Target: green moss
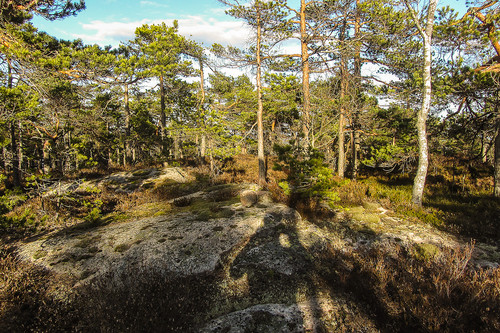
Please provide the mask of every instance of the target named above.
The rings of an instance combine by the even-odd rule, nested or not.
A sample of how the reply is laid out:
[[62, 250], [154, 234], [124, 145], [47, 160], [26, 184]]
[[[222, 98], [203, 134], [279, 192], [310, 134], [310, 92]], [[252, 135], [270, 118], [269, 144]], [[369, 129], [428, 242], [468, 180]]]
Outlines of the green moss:
[[380, 207], [381, 207], [380, 204], [371, 202], [365, 202], [364, 201], [363, 206], [366, 210], [367, 211], [373, 213], [377, 212]]
[[440, 251], [438, 247], [432, 244], [424, 243], [420, 243], [422, 244], [415, 244], [414, 246], [415, 252], [415, 256], [416, 258], [424, 261], [428, 261], [433, 259], [438, 255]]
[[33, 255], [33, 260], [34, 258], [36, 260], [44, 257], [49, 253], [45, 250], [39, 250]]
[[115, 252], [122, 253], [126, 251], [131, 247], [130, 244], [121, 244], [117, 245], [114, 249]]
[[140, 169], [142, 170], [137, 170], [132, 173], [132, 176], [137, 177], [146, 178], [151, 174], [153, 170], [151, 169]]
[[377, 224], [381, 222], [381, 219], [379, 215], [378, 214], [370, 213], [357, 213], [352, 215], [352, 218], [359, 221], [364, 222], [368, 224]]
[[355, 214], [361, 214], [365, 212], [365, 208], [360, 206], [356, 207], [352, 207], [346, 210], [349, 212], [349, 213], [354, 215]]

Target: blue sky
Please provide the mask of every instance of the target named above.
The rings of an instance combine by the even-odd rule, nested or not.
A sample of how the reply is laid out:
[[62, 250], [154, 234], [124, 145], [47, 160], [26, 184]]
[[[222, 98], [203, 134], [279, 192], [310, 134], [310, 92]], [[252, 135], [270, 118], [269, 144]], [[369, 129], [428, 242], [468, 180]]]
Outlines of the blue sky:
[[75, 16], [52, 22], [39, 17], [33, 18], [33, 24], [40, 29], [58, 38], [72, 40], [80, 37], [86, 44], [112, 45], [117, 46], [122, 41], [126, 41], [133, 38], [135, 28], [144, 24], [151, 24], [164, 22], [171, 26], [173, 19], [179, 20], [180, 33], [208, 46], [217, 41], [221, 43], [241, 44], [248, 35], [242, 23], [224, 14], [224, 6], [215, 0], [145, 0], [141, 1], [133, 0], [86, 0], [86, 9]]
[[[135, 28], [144, 24], [154, 24], [164, 22], [171, 26], [173, 19], [178, 19], [180, 33], [208, 46], [215, 42], [240, 46], [244, 45], [249, 35], [242, 22], [233, 19], [224, 13], [224, 6], [216, 0], [86, 0], [87, 8], [76, 16], [52, 22], [38, 17], [34, 17], [33, 24], [41, 30], [61, 39], [71, 40], [80, 38], [87, 44], [111, 45], [115, 47], [122, 41], [126, 41], [133, 38]], [[440, 0], [439, 6], [447, 4], [464, 13], [466, 0]], [[290, 3], [298, 3], [298, 0], [291, 0]]]

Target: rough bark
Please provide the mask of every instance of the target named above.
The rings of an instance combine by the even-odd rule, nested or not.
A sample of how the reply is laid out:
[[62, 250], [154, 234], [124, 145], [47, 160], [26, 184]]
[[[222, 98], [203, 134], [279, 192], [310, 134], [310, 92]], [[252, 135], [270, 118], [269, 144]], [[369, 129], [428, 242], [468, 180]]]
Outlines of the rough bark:
[[431, 48], [432, 35], [434, 24], [434, 17], [437, 5], [437, 0], [430, 0], [428, 9], [425, 29], [421, 26], [415, 13], [406, 0], [405, 2], [410, 12], [423, 40], [424, 55], [423, 68], [423, 82], [424, 82], [422, 103], [417, 115], [417, 130], [419, 150], [419, 156], [417, 172], [414, 181], [412, 196], [412, 203], [417, 206], [422, 206], [423, 196], [429, 162], [428, 159], [428, 147], [426, 123], [430, 109], [432, 92], [431, 63], [432, 65]]
[[43, 173], [45, 174], [49, 174], [51, 170], [50, 157], [50, 141], [47, 139], [45, 139], [43, 145]]
[[165, 111], [166, 107], [165, 102], [165, 95], [164, 78], [161, 74], [159, 78], [160, 82], [160, 134], [163, 140], [165, 134], [166, 124], [166, 115]]
[[263, 118], [262, 82], [261, 77], [262, 66], [261, 51], [262, 25], [261, 23], [260, 8], [257, 8], [257, 44], [256, 49], [257, 71], [256, 75], [257, 95], [257, 101], [258, 105], [257, 112], [258, 142], [258, 166], [259, 172], [258, 179], [258, 183], [262, 186], [266, 184], [266, 173], [267, 173], [265, 160], [264, 143]]
[[338, 131], [338, 176], [344, 179], [345, 173], [345, 116], [347, 111], [345, 104], [345, 99], [347, 92], [348, 87], [347, 66], [344, 58], [342, 55], [341, 64], [341, 75], [340, 108]]
[[12, 158], [12, 166], [13, 186], [16, 187], [20, 187], [20, 182], [21, 176], [20, 178], [19, 161], [19, 150], [18, 141], [16, 135], [16, 122], [11, 120], [10, 127], [11, 150]]
[[[360, 0], [356, 0], [356, 7], [354, 27], [355, 44], [354, 65], [354, 81], [356, 94], [356, 98], [358, 98], [359, 92], [361, 89], [361, 68], [362, 64], [361, 57], [361, 25], [360, 4]], [[353, 114], [351, 127], [352, 133], [352, 139], [353, 143], [352, 148], [352, 179], [356, 179], [358, 174], [359, 164], [358, 154], [359, 148], [359, 138], [358, 115], [360, 111], [359, 109], [355, 109]], [[360, 103], [358, 102], [356, 107], [359, 108], [361, 107]]]
[[495, 180], [494, 187], [494, 196], [498, 198], [500, 198], [500, 118], [497, 122], [497, 132], [495, 140], [494, 155], [494, 182]]
[[129, 97], [129, 85], [127, 84], [125, 84], [124, 89], [124, 102], [125, 122], [125, 129], [126, 137], [128, 138], [130, 135], [130, 116]]
[[[200, 72], [200, 88], [201, 94], [200, 107], [201, 115], [200, 113], [201, 119], [201, 128], [204, 129], [205, 127], [205, 110], [204, 105], [206, 93], [205, 94], [204, 81], [204, 69], [202, 56], [200, 55], [199, 59], [198, 57], [199, 62]], [[200, 157], [204, 158], [206, 154], [206, 136], [203, 132], [201, 135], [200, 150]]]
[[302, 72], [302, 79], [303, 101], [303, 113], [302, 118], [303, 127], [304, 139], [307, 145], [310, 145], [310, 132], [311, 128], [310, 105], [310, 65], [309, 61], [308, 38], [306, 22], [306, 7], [307, 5], [305, 0], [301, 0], [300, 13], [300, 34], [301, 50]]

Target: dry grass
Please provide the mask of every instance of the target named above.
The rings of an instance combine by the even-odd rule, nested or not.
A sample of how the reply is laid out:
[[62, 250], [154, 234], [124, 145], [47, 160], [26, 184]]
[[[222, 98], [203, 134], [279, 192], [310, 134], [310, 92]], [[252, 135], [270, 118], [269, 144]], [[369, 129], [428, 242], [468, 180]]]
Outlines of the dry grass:
[[411, 251], [395, 243], [369, 247], [360, 250], [336, 249], [330, 248], [329, 252], [323, 253], [316, 263], [318, 268], [334, 289], [341, 289], [352, 293], [355, 301], [363, 304], [370, 309], [383, 331], [418, 332], [491, 332], [500, 330], [500, 269], [489, 270], [475, 269], [468, 265], [472, 250], [472, 245], [462, 249], [446, 250], [431, 260], [420, 260]]
[[[350, 295], [346, 298], [370, 314], [380, 330], [390, 332], [500, 332], [500, 269], [476, 269], [470, 262], [473, 244], [461, 249], [444, 249], [431, 256], [421, 256], [416, 248], [403, 246], [396, 242], [386, 241], [369, 246], [337, 248], [331, 245], [316, 253], [311, 253], [314, 265], [309, 274], [321, 277], [325, 285], [337, 294]], [[186, 278], [170, 277], [154, 269], [132, 266], [119, 273], [111, 273], [98, 279], [90, 286], [71, 291], [72, 282], [33, 265], [16, 259], [12, 250], [3, 248], [0, 253], [0, 332], [53, 331], [191, 331], [210, 310], [218, 296], [216, 291], [220, 276], [197, 276]], [[410, 179], [377, 177], [355, 182], [340, 182], [340, 205], [360, 205], [370, 200], [382, 203], [385, 207], [405, 215], [409, 218], [421, 219], [449, 230], [458, 225], [463, 235], [485, 235], [488, 239], [498, 240], [498, 225], [493, 224], [492, 219], [499, 210], [499, 203], [480, 193], [475, 181], [468, 194], [450, 195], [448, 183], [430, 182], [426, 209], [414, 210], [409, 203]], [[245, 155], [234, 159], [225, 165], [225, 172], [216, 179], [211, 179], [200, 172], [197, 182], [181, 185], [167, 182], [154, 188], [128, 195], [109, 192], [80, 193], [86, 201], [102, 200], [101, 214], [133, 212], [134, 207], [147, 207], [207, 188], [215, 183], [238, 182], [255, 182], [257, 178], [257, 159]], [[10, 214], [21, 214], [28, 207], [42, 215], [50, 216], [42, 229], [60, 225], [62, 217], [86, 216], [91, 208], [80, 204], [64, 209], [75, 201], [54, 202], [34, 198]], [[337, 221], [319, 202], [299, 203], [299, 209], [314, 211], [320, 226], [339, 232], [340, 237], [354, 237], [339, 228], [344, 221]], [[275, 199], [285, 203], [288, 199], [276, 183], [287, 176], [283, 174], [271, 170], [268, 187]], [[231, 188], [222, 186], [214, 194], [211, 204], [226, 200], [235, 194]], [[216, 211], [207, 214], [224, 213]]]

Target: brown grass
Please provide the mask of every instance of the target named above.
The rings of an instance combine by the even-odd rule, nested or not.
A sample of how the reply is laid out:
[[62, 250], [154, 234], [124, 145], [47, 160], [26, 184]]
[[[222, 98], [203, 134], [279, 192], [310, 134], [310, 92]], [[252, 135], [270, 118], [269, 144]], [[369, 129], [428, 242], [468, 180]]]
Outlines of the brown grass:
[[405, 248], [395, 243], [366, 248], [356, 251], [330, 248], [329, 252], [323, 253], [316, 263], [319, 269], [335, 289], [342, 289], [352, 293], [356, 302], [362, 303], [370, 309], [383, 331], [416, 332], [487, 332], [500, 330], [500, 269], [475, 269], [468, 265], [472, 250], [472, 245], [463, 249], [445, 250], [433, 260], [420, 260]]

